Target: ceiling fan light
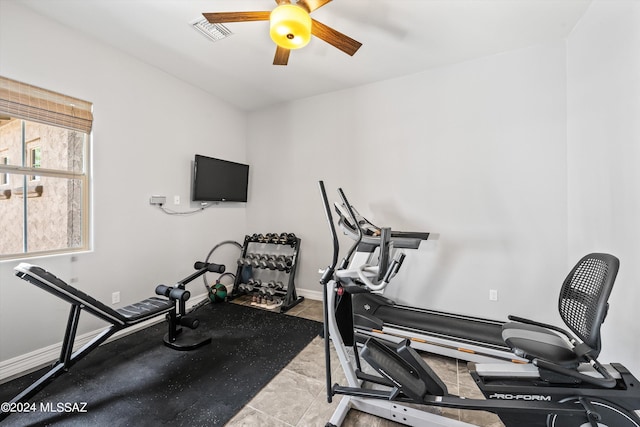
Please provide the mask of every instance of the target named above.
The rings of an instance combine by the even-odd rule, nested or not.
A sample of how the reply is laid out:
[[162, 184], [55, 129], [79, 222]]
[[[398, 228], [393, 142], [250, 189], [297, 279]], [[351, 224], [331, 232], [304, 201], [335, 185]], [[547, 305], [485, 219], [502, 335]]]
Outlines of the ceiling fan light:
[[288, 49], [297, 49], [305, 46], [309, 43], [311, 36], [311, 19], [309, 15], [305, 10], [298, 6], [290, 4], [284, 4], [277, 7], [271, 12], [270, 19], [270, 34], [273, 41], [279, 46]]

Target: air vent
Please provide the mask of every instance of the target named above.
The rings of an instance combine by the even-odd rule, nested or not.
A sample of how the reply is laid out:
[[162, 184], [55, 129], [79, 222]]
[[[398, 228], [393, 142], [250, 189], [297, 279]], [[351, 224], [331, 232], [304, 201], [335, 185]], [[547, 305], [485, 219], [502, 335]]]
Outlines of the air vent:
[[217, 41], [228, 37], [233, 34], [228, 28], [221, 24], [215, 24], [209, 23], [204, 17], [193, 20], [189, 23], [193, 26], [192, 27], [212, 41]]

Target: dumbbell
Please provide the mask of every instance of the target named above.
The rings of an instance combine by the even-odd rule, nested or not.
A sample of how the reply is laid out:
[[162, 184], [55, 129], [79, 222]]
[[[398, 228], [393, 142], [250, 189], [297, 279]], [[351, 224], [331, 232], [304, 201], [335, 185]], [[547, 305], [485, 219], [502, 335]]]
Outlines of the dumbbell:
[[259, 268], [267, 268], [268, 255], [263, 255], [265, 254], [261, 255], [257, 263]]
[[243, 267], [248, 265], [249, 262], [247, 257], [249, 256], [247, 255], [248, 256], [238, 258], [237, 260], [237, 264], [239, 267]]
[[277, 256], [273, 254], [272, 255], [268, 255], [266, 262], [267, 264], [267, 268], [273, 270], [277, 269], [277, 266], [278, 256]]
[[262, 288], [267, 295], [272, 297], [277, 295], [282, 296], [286, 295], [286, 292], [272, 288]]
[[[238, 285], [239, 290], [245, 292], [249, 292], [253, 290], [254, 286], [253, 284], [246, 283], [242, 283]], [[250, 280], [252, 280], [251, 278]]]
[[277, 269], [281, 271], [289, 269], [292, 265], [293, 261], [293, 257], [291, 256], [283, 256], [277, 260], [276, 263]]
[[270, 280], [269, 282], [265, 283], [263, 283], [263, 286], [266, 286], [273, 289], [280, 290], [284, 288], [283, 282], [279, 281]]
[[247, 256], [243, 258], [243, 257], [238, 258], [237, 263], [238, 266], [241, 267], [250, 266], [251, 264], [251, 255], [253, 254], [248, 254]]
[[262, 296], [266, 296], [268, 293], [269, 288], [263, 285], [263, 286], [257, 289], [258, 293]]
[[283, 255], [278, 255], [274, 260], [275, 268], [279, 270], [281, 270], [284, 268], [285, 264], [285, 256]]
[[247, 255], [248, 260], [247, 261], [247, 265], [255, 267], [260, 258], [260, 255], [255, 253], [251, 253]]
[[260, 254], [251, 254], [250, 261], [250, 265], [255, 268], [259, 268], [260, 266], [260, 258], [261, 258]]
[[256, 279], [250, 278], [246, 286], [247, 291], [252, 291], [256, 290], [262, 286], [262, 282], [260, 279]]
[[280, 237], [278, 233], [270, 233], [270, 238], [269, 242], [272, 243], [279, 243], [279, 241]]
[[247, 254], [246, 254], [244, 258], [242, 258], [243, 262], [242, 266], [252, 266], [252, 263], [255, 257], [255, 254], [251, 253]]

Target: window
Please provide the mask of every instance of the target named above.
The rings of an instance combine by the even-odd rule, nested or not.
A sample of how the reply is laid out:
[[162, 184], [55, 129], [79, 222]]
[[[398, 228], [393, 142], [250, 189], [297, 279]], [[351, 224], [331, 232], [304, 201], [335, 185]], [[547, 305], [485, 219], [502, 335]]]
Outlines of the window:
[[[28, 149], [29, 155], [29, 167], [34, 168], [41, 168], [41, 146], [32, 146]], [[40, 179], [40, 177], [35, 175], [30, 175], [30, 181], [36, 181]], [[31, 143], [27, 146], [32, 145]], [[39, 137], [37, 141], [39, 142]]]
[[[8, 184], [8, 174], [6, 173], [0, 173], [0, 186], [4, 186]], [[5, 155], [0, 155], [0, 165], [5, 165], [9, 164], [9, 160], [7, 156]]]
[[89, 191], [90, 185], [88, 172], [89, 138], [92, 119], [90, 103], [58, 94], [8, 79], [0, 76], [0, 237], [0, 259], [21, 258], [27, 256], [85, 250], [89, 248]]

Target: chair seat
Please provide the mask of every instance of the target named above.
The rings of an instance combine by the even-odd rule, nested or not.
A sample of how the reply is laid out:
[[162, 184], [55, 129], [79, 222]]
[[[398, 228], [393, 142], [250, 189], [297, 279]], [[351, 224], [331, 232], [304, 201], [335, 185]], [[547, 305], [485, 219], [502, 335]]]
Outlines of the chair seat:
[[502, 332], [502, 336], [506, 344], [519, 356], [532, 360], [537, 358], [549, 361], [568, 368], [574, 368], [578, 366], [580, 362], [578, 356], [574, 353], [572, 344], [557, 334], [545, 328], [533, 325], [517, 322], [509, 322], [503, 325]]

